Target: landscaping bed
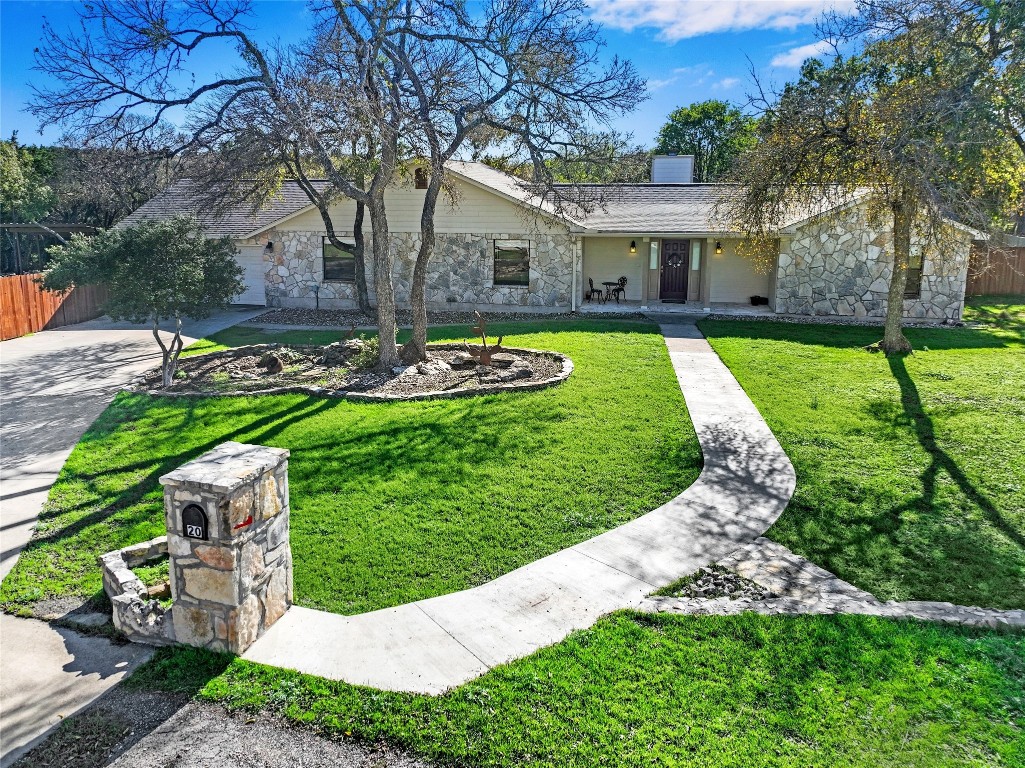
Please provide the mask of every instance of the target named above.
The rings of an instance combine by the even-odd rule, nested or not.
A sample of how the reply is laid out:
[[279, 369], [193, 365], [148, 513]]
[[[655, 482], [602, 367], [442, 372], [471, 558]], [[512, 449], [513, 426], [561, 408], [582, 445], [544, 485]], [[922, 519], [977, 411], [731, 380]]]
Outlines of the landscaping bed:
[[430, 345], [428, 361], [383, 371], [376, 369], [376, 345], [373, 340], [351, 339], [324, 346], [268, 344], [250, 346], [182, 358], [173, 385], [160, 390], [161, 370], [155, 369], [136, 382], [134, 390], [159, 395], [238, 395], [304, 393], [353, 399], [401, 400], [486, 394], [501, 391], [543, 388], [564, 381], [572, 371], [572, 364], [567, 357], [559, 353], [507, 347], [490, 357], [489, 365], [482, 365], [474, 353], [479, 354], [479, 347], [460, 344]]

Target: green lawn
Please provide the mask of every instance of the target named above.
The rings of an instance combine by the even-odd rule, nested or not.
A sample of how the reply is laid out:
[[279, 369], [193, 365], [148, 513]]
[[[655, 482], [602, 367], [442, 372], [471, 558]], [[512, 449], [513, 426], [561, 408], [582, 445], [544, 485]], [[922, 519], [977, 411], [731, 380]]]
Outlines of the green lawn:
[[1009, 304], [978, 302], [972, 310], [976, 320], [994, 314], [998, 322], [985, 329], [908, 329], [907, 335], [917, 351], [913, 356], [888, 358], [861, 350], [879, 338], [879, 328], [706, 320], [701, 328], [763, 414], [797, 469], [798, 489], [788, 508], [766, 535], [881, 598], [939, 600], [998, 608], [1025, 608], [1025, 335], [1025, 313]]
[[978, 323], [985, 323], [1001, 329], [1017, 333], [1021, 338], [1025, 339], [1025, 296], [1019, 295], [974, 296], [965, 300], [964, 321]]
[[[0, 589], [0, 601], [7, 611], [26, 611], [37, 601], [60, 596], [95, 596], [102, 590], [96, 555], [165, 533], [158, 477], [226, 440], [289, 447], [296, 599], [299, 604], [344, 613], [358, 613], [471, 587], [648, 512], [688, 486], [700, 472], [700, 452], [661, 334], [649, 323], [551, 320], [494, 326], [513, 345], [559, 350], [574, 359], [575, 371], [566, 383], [545, 391], [418, 403], [366, 404], [304, 396], [169, 399], [121, 393], [76, 447], [54, 486], [34, 538]], [[246, 344], [259, 340], [308, 341], [310, 333], [268, 335], [244, 328], [228, 330], [203, 345]], [[465, 327], [433, 330], [434, 338], [463, 338]], [[316, 332], [318, 342], [338, 339], [337, 332]]]
[[678, 617], [621, 612], [603, 619], [590, 629], [436, 698], [376, 691], [186, 649], [164, 650], [131, 680], [135, 686], [199, 691], [202, 697], [238, 709], [266, 708], [330, 734], [401, 746], [446, 763], [476, 766], [678, 766], [718, 768], [833, 766], [844, 768], [990, 766], [1025, 765], [1025, 636], [853, 617]]

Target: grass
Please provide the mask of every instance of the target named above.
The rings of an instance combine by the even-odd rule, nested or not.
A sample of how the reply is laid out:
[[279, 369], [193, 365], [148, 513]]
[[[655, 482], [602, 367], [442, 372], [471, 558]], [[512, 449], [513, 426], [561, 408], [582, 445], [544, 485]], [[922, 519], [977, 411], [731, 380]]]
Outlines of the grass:
[[[763, 414], [797, 469], [798, 487], [789, 507], [766, 535], [881, 598], [939, 600], [998, 608], [1025, 608], [1025, 340], [1013, 309], [1007, 320], [983, 329], [908, 329], [907, 335], [917, 351], [912, 356], [887, 358], [861, 350], [878, 339], [879, 328], [728, 321], [703, 321], [701, 328]], [[992, 310], [980, 301], [972, 310], [977, 318]]]
[[1000, 329], [1015, 332], [1025, 339], [1025, 296], [1019, 295], [974, 296], [966, 299], [963, 316], [965, 321], [977, 323], [985, 323]]
[[[658, 327], [646, 323], [547, 320], [494, 326], [493, 333], [506, 335], [507, 343], [568, 353], [577, 367], [567, 383], [545, 391], [417, 403], [361, 404], [301, 395], [173, 399], [121, 394], [80, 440], [52, 489], [36, 533], [0, 589], [0, 600], [7, 611], [24, 611], [37, 601], [60, 596], [92, 597], [102, 590], [96, 555], [165, 533], [158, 477], [226, 440], [289, 447], [295, 587], [298, 604], [344, 613], [358, 613], [468, 588], [614, 527], [652, 509], [688, 486], [700, 472], [700, 451]], [[290, 343], [311, 339], [308, 333], [264, 335], [253, 329], [235, 328], [202, 343], [205, 350], [271, 338]], [[433, 338], [460, 339], [466, 328], [433, 329]], [[317, 332], [321, 343], [339, 338], [336, 332]]]
[[[933, 767], [1022, 765], [1025, 760], [1025, 635], [975, 631], [859, 617], [680, 617], [620, 612], [600, 620], [594, 627], [437, 697], [382, 692], [266, 667], [190, 649], [163, 650], [136, 675], [135, 685], [200, 691], [200, 697], [240, 710], [268, 709], [327, 734], [401, 746], [447, 764], [485, 766], [667, 766], [756, 768], [760, 766]], [[196, 669], [209, 668], [214, 675], [206, 683]]]

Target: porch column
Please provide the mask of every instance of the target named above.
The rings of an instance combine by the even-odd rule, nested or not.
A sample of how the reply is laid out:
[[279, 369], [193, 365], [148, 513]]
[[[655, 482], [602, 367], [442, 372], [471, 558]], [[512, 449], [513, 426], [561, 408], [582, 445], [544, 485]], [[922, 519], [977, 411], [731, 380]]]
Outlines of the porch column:
[[640, 273], [642, 277], [641, 282], [641, 309], [647, 309], [648, 299], [649, 266], [651, 242], [651, 238], [643, 236], [640, 250], [639, 251], [641, 266]]
[[704, 267], [701, 273], [701, 293], [700, 298], [704, 311], [711, 311], [711, 306], [710, 295], [711, 277], [716, 258], [715, 249], [715, 243], [722, 238], [707, 238], [704, 245]]

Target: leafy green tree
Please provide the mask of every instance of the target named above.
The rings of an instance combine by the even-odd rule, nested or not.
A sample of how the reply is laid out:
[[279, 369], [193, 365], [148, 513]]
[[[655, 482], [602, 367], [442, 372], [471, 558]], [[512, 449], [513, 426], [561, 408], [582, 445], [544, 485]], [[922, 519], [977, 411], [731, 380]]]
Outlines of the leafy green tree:
[[[109, 290], [109, 298], [103, 308], [113, 319], [151, 323], [153, 334], [162, 351], [162, 382], [165, 387], [172, 383], [183, 344], [181, 334], [183, 317], [201, 319], [227, 307], [231, 299], [243, 292], [242, 270], [235, 259], [235, 249], [230, 238], [207, 239], [195, 218], [181, 216], [163, 221], [146, 220], [135, 227], [107, 230], [93, 237], [73, 235], [66, 245], [52, 247], [49, 251], [51, 261], [41, 280], [46, 290], [65, 291], [76, 285], [105, 284]], [[165, 344], [159, 333], [159, 321], [174, 319], [174, 333], [170, 344]]]
[[6, 222], [32, 222], [44, 217], [55, 203], [55, 196], [47, 181], [47, 176], [51, 169], [47, 157], [19, 144], [15, 135], [9, 140], [0, 142], [0, 219]]
[[720, 181], [729, 173], [736, 158], [745, 151], [751, 148], [756, 140], [755, 120], [729, 104], [718, 100], [708, 100], [677, 109], [670, 114], [667, 121], [658, 134], [656, 152], [661, 154], [674, 153], [694, 156], [694, 181], [701, 183]]

